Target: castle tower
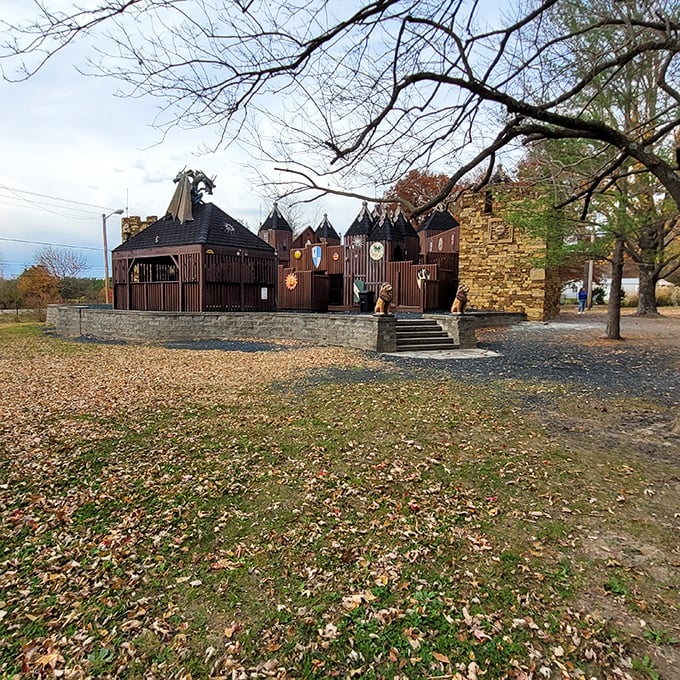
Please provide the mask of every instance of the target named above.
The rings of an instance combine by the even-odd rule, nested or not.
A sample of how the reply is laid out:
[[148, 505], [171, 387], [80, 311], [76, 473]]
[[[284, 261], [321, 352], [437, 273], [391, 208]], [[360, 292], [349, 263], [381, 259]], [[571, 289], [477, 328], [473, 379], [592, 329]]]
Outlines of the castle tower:
[[277, 202], [274, 202], [272, 210], [261, 226], [257, 235], [263, 240], [273, 247], [277, 253], [279, 264], [288, 264], [290, 260], [290, 251], [292, 246], [293, 236], [293, 230], [288, 222], [279, 210]]

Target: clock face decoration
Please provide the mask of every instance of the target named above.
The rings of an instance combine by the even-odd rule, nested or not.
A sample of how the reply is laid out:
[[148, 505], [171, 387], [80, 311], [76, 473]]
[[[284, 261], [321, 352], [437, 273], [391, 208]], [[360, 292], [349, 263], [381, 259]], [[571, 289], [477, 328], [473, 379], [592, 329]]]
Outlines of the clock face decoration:
[[440, 237], [438, 241], [438, 250], [441, 251], [443, 250], [443, 245], [444, 247], [443, 241], [444, 240]]
[[294, 253], [295, 260], [296, 259], [300, 259], [302, 255], [301, 251], [300, 250], [296, 250]]
[[285, 285], [288, 290], [293, 290], [297, 287], [298, 281], [296, 274], [291, 272], [286, 276], [285, 281]]
[[369, 255], [371, 259], [375, 260], [379, 260], [383, 258], [385, 251], [384, 245], [379, 242], [374, 242], [370, 247], [369, 251]]
[[356, 235], [352, 237], [352, 247], [355, 248], [361, 248], [363, 245], [363, 237], [360, 235]]

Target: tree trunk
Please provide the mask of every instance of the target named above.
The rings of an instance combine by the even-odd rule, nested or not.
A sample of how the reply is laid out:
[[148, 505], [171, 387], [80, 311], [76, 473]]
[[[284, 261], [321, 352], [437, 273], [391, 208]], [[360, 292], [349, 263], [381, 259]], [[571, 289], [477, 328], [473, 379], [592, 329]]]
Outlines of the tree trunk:
[[654, 265], [640, 264], [639, 271], [638, 306], [637, 307], [636, 316], [658, 315], [655, 292], [656, 291], [657, 277]]
[[615, 240], [612, 262], [612, 277], [609, 295], [607, 323], [605, 336], [607, 339], [620, 340], [622, 339], [620, 332], [620, 315], [622, 284], [624, 249], [624, 236], [618, 235]]
[[636, 316], [657, 315], [657, 310], [655, 293], [659, 275], [657, 264], [664, 256], [664, 223], [660, 220], [643, 225], [638, 236], [639, 258], [639, 287], [638, 304]]

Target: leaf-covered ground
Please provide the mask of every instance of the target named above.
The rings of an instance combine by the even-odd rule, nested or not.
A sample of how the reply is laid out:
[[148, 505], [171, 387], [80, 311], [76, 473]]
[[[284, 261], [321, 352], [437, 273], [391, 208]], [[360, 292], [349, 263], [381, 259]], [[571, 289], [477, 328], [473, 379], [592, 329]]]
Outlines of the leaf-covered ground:
[[[602, 446], [593, 430], [556, 427], [562, 415], [568, 423], [575, 407], [567, 386], [554, 382], [507, 380], [481, 385], [400, 367], [366, 354], [338, 349], [299, 347], [270, 352], [206, 351], [70, 343], [43, 336], [40, 326], [0, 327], [0, 471], [0, 678], [423, 678], [672, 678], [678, 667], [678, 529], [679, 469], [667, 460], [651, 460], [615, 437]], [[609, 398], [580, 399], [581, 422], [613, 423], [631, 413], [663, 413], [659, 404]], [[537, 393], [551, 415], [526, 407]]]

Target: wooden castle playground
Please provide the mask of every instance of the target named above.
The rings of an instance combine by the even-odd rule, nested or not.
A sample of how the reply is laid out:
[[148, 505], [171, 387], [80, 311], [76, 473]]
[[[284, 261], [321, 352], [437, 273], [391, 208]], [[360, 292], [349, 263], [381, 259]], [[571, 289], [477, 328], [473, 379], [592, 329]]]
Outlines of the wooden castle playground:
[[[316, 231], [308, 228], [296, 236], [276, 204], [256, 235], [212, 202], [203, 202], [204, 193], [212, 193], [214, 181], [197, 171], [179, 173], [175, 192], [164, 218], [125, 218], [122, 223], [123, 241], [113, 252], [113, 310], [107, 306], [52, 305], [48, 310], [48, 323], [59, 336], [148, 343], [249, 338], [298, 340], [316, 344], [337, 345], [381, 352], [468, 348], [476, 346], [475, 330], [481, 326], [510, 324], [526, 318], [542, 321], [557, 311], [559, 285], [551, 289], [552, 274], [532, 267], [532, 257], [544, 251], [546, 245], [508, 228], [492, 211], [492, 193], [465, 196], [456, 207], [458, 218], [444, 208], [434, 211], [417, 230], [401, 211], [369, 210], [365, 203], [348, 229], [342, 242], [326, 215]], [[461, 314], [448, 313], [460, 280], [464, 279], [477, 312]], [[392, 304], [398, 315], [373, 315], [374, 298], [385, 282], [392, 286]]]
[[494, 211], [494, 185], [479, 194], [464, 194], [451, 211], [443, 207], [434, 211], [417, 229], [400, 210], [392, 212], [379, 207], [371, 211], [365, 203], [341, 240], [326, 215], [315, 231], [309, 227], [296, 236], [276, 203], [256, 235], [215, 204], [202, 201], [205, 193], [212, 193], [214, 182], [202, 173], [189, 170], [178, 175], [176, 189], [164, 218], [123, 218], [123, 243], [113, 250], [113, 306], [115, 310], [173, 312], [263, 312], [291, 310], [315, 312], [371, 312], [380, 287], [387, 281], [393, 286], [393, 307], [396, 312], [427, 313], [449, 311], [460, 281], [466, 284], [471, 305], [478, 311], [520, 314], [530, 320], [548, 320], [558, 314], [559, 288], [558, 274], [532, 264], [545, 250], [546, 244], [504, 223]]

